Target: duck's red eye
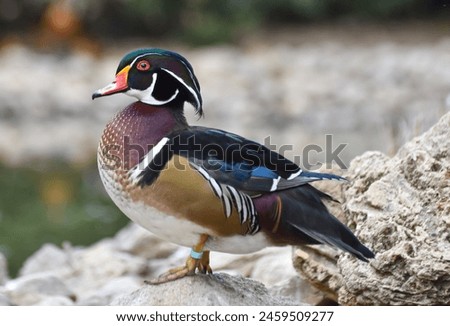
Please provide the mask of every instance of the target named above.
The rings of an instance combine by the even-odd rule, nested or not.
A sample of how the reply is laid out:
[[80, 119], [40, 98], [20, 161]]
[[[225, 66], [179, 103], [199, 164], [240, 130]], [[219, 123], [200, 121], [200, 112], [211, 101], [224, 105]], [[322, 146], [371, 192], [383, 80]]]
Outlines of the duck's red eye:
[[137, 63], [137, 66], [136, 66], [139, 71], [148, 71], [150, 68], [150, 63], [146, 60], [142, 60]]

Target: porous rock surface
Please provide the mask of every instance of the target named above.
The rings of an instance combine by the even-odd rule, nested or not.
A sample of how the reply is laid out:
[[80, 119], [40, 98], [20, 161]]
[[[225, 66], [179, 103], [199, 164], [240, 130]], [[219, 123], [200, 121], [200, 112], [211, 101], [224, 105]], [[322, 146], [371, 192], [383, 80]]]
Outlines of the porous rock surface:
[[446, 114], [436, 125], [427, 132], [404, 145], [394, 157], [390, 158], [380, 152], [368, 152], [354, 159], [346, 176], [351, 181], [343, 187], [344, 204], [343, 209], [349, 226], [354, 229], [361, 240], [376, 253], [376, 257], [367, 264], [356, 259], [347, 254], [338, 256], [336, 251], [328, 248], [308, 247], [299, 248], [294, 255], [294, 264], [303, 277], [319, 288], [331, 298], [344, 305], [450, 305], [450, 119], [450, 114]]
[[296, 303], [284, 297], [272, 296], [263, 284], [241, 276], [233, 276], [221, 273], [210, 275], [197, 275], [194, 277], [186, 277], [182, 279], [159, 285], [147, 285], [130, 294], [119, 297], [110, 304], [114, 305], [202, 305], [275, 305], [295, 305]]

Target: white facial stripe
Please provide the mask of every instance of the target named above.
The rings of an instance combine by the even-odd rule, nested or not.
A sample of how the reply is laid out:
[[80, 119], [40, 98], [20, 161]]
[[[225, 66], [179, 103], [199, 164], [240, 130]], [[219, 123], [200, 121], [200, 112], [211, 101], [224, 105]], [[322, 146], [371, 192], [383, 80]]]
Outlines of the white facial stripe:
[[152, 76], [152, 82], [150, 86], [150, 87], [145, 90], [143, 90], [131, 89], [126, 92], [127, 95], [135, 96], [136, 97], [141, 101], [148, 104], [153, 105], [163, 105], [168, 103], [175, 99], [178, 94], [179, 94], [179, 90], [177, 88], [175, 92], [169, 99], [162, 101], [156, 99], [152, 96], [155, 87], [158, 75], [159, 74], [155, 73]]
[[167, 143], [169, 139], [170, 138], [164, 137], [155, 145], [152, 148], [145, 156], [143, 160], [130, 170], [130, 177], [134, 182], [138, 181], [140, 173], [145, 170], [146, 167], [152, 162], [155, 157]]
[[[189, 86], [178, 76], [174, 73], [169, 70], [165, 69], [166, 68], [161, 68], [161, 70], [165, 71], [171, 75], [186, 87], [191, 93], [194, 97], [196, 101], [197, 105], [197, 107], [200, 107], [201, 105], [200, 101], [197, 95], [197, 93], [193, 88]], [[194, 80], [193, 78], [192, 80]]]
[[192, 80], [193, 81], [196, 88], [199, 93], [200, 89], [199, 85], [196, 81], [196, 78], [195, 78], [192, 70], [182, 61], [181, 62], [185, 67], [188, 71]]

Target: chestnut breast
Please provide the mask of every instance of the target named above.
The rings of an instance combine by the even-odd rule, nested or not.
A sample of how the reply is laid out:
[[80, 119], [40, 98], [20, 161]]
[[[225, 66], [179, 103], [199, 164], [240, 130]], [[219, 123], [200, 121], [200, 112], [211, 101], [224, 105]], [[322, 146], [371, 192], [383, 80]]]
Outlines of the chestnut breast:
[[148, 105], [141, 102], [136, 102], [129, 105], [115, 116], [111, 122], [109, 122], [103, 132], [99, 146], [99, 153], [103, 164], [102, 168], [110, 170], [114, 170], [118, 173], [129, 170], [141, 161], [151, 148], [176, 127], [177, 121], [170, 109]]

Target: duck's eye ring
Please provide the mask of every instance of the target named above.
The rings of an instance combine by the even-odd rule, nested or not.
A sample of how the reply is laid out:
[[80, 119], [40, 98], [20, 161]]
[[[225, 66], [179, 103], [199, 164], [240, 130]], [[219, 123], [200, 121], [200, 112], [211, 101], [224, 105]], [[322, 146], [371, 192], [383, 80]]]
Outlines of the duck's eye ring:
[[146, 60], [142, 60], [138, 62], [136, 66], [139, 71], [148, 71], [150, 68], [150, 63]]

